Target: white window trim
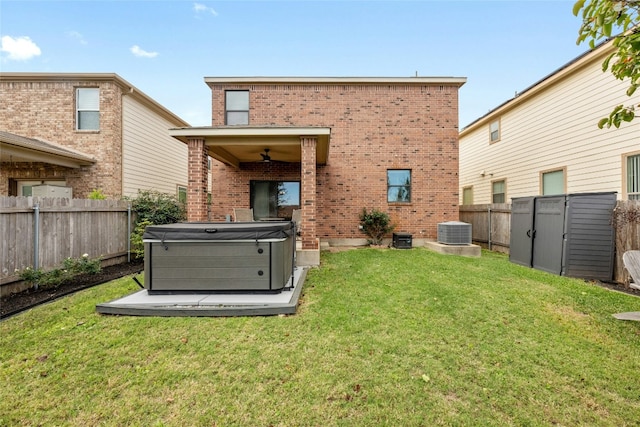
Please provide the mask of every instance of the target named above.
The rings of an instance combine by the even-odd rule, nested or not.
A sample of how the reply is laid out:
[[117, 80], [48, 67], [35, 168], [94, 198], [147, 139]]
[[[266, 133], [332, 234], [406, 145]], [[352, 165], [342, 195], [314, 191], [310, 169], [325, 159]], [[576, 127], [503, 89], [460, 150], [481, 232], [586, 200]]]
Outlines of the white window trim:
[[[98, 132], [100, 129], [100, 88], [96, 87], [75, 87], [75, 130], [82, 132]], [[85, 90], [91, 90], [98, 90], [98, 105], [97, 109], [90, 109], [86, 108], [84, 109], [80, 109], [79, 105], [79, 95], [80, 91]], [[97, 129], [80, 129], [80, 112], [98, 112], [98, 125]]]

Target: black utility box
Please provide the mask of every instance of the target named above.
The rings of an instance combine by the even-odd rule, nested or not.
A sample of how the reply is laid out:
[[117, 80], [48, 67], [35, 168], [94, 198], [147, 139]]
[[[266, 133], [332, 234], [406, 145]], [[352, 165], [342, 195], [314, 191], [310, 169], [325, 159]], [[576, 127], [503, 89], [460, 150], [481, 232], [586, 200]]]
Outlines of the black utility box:
[[412, 235], [408, 233], [392, 233], [392, 247], [399, 249], [408, 249], [412, 248]]

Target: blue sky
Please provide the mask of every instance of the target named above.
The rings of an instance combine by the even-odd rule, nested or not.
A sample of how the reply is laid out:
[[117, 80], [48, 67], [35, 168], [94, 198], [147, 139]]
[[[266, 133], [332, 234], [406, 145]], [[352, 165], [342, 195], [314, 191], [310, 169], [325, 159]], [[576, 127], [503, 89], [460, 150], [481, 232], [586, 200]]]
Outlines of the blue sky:
[[467, 83], [460, 89], [460, 128], [465, 126], [587, 50], [587, 45], [575, 45], [580, 20], [572, 15], [573, 0], [529, 1], [494, 0], [440, 1], [255, 1], [153, 0], [70, 1], [0, 0], [0, 70], [8, 72], [114, 72], [194, 126], [211, 125], [210, 91], [203, 77], [226, 76], [365, 76], [388, 77], [431, 76], [467, 77]]

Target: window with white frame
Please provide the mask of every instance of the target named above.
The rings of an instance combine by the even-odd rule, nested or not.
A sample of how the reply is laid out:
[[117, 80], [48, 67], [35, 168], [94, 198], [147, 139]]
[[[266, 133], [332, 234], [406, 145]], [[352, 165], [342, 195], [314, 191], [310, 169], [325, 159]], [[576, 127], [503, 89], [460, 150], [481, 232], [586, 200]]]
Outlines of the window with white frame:
[[551, 171], [541, 173], [541, 195], [556, 195], [565, 193], [565, 170], [563, 169]]
[[249, 91], [243, 90], [225, 91], [225, 125], [249, 125]]
[[387, 185], [388, 201], [389, 203], [400, 202], [411, 202], [411, 170], [387, 170]]
[[506, 203], [506, 180], [500, 180], [492, 182], [492, 203]]
[[490, 141], [491, 143], [499, 141], [501, 136], [500, 133], [500, 121], [499, 119], [490, 123], [489, 127], [490, 135]]
[[625, 167], [625, 177], [626, 192], [628, 200], [640, 200], [640, 153], [639, 154], [626, 156]]
[[93, 130], [95, 131], [100, 129], [100, 122], [99, 118], [100, 112], [100, 93], [99, 88], [76, 88], [76, 130]]

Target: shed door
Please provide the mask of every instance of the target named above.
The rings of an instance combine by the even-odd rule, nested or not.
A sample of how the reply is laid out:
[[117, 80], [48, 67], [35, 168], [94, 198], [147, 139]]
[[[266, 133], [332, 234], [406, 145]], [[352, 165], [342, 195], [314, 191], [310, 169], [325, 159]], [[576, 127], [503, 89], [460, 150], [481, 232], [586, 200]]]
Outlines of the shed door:
[[565, 205], [566, 196], [559, 196], [539, 197], [535, 199], [535, 217], [534, 230], [533, 257], [532, 264], [534, 268], [560, 275], [562, 268], [562, 264], [564, 237]]
[[534, 197], [524, 197], [520, 198], [513, 198], [512, 203], [509, 257], [511, 262], [529, 267], [532, 265], [532, 237], [534, 213]]

